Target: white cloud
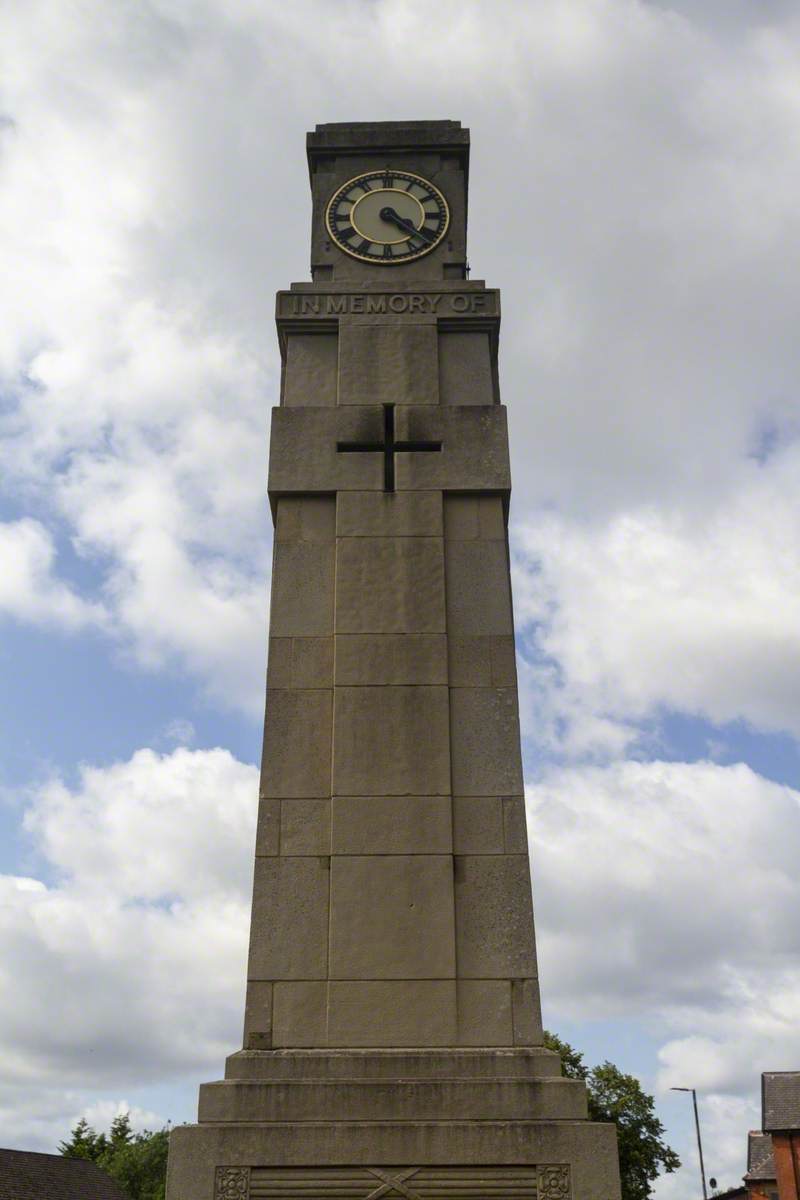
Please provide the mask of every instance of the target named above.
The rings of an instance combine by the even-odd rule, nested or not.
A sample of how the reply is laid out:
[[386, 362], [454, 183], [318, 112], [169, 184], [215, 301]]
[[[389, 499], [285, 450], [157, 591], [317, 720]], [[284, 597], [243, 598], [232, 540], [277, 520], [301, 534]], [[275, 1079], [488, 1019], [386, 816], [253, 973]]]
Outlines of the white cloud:
[[113, 620], [111, 628], [145, 667], [176, 665], [199, 680], [216, 699], [254, 712], [263, 701], [259, 650], [264, 638], [269, 517], [263, 493], [266, 409], [275, 387], [277, 354], [273, 338], [253, 339], [229, 320], [211, 279], [183, 278], [162, 241], [182, 234], [182, 210], [170, 209], [169, 184], [175, 173], [164, 166], [166, 128], [177, 116], [157, 98], [187, 48], [177, 26], [164, 14], [105, 13], [100, 23], [63, 7], [40, 2], [10, 22], [17, 68], [7, 76], [6, 108], [13, 122], [4, 130], [3, 249], [9, 315], [0, 337], [0, 374], [12, 403], [4, 422], [6, 484], [34, 492], [100, 569], [103, 600]]
[[788, 1064], [800, 1061], [800, 1039], [796, 1018], [800, 1002], [800, 968], [792, 941], [787, 937], [787, 947], [773, 957], [760, 976], [755, 966], [741, 973], [731, 969], [722, 973], [720, 981], [721, 1003], [717, 1011], [677, 1010], [673, 1024], [693, 1033], [667, 1041], [659, 1053], [661, 1068], [659, 1076], [662, 1087], [675, 1086], [678, 1078], [689, 1070], [698, 1087], [710, 1092], [730, 1091], [747, 1092], [766, 1070], [787, 1069]]
[[[747, 1130], [760, 1128], [761, 1120], [760, 1105], [755, 1096], [748, 1097], [709, 1095], [700, 1093], [698, 1103], [706, 1180], [716, 1179], [719, 1190], [741, 1186], [747, 1163]], [[696, 1135], [692, 1113], [692, 1100], [688, 1094], [675, 1101], [684, 1107], [683, 1115], [686, 1125], [686, 1140], [680, 1151], [682, 1166], [675, 1174], [661, 1176], [656, 1182], [654, 1193], [658, 1200], [683, 1200], [688, 1195], [700, 1194], [700, 1171]]]
[[[747, 1162], [747, 1140], [746, 1131], [761, 1129], [760, 1098], [712, 1095], [699, 1099], [701, 1115], [706, 1178], [716, 1177], [720, 1187], [731, 1186], [740, 1186]], [[693, 1147], [690, 1159], [695, 1180], [699, 1173], [699, 1158]]]
[[[625, 722], [654, 715], [661, 706], [699, 714], [718, 724], [742, 719], [761, 729], [800, 732], [800, 709], [795, 681], [800, 670], [800, 531], [796, 521], [800, 452], [793, 447], [777, 454], [768, 468], [752, 462], [741, 470], [737, 489], [701, 514], [665, 509], [632, 510], [603, 522], [580, 521], [555, 513], [531, 520], [517, 531], [516, 613], [521, 627], [530, 626], [538, 651], [557, 663], [557, 672], [535, 676], [540, 699], [577, 723], [578, 734], [587, 721]], [[603, 742], [602, 727], [594, 740]]]
[[32, 833], [48, 860], [66, 879], [79, 880], [81, 889], [136, 900], [154, 901], [172, 896], [206, 898], [220, 892], [246, 892], [240, 877], [242, 847], [252, 832], [255, 768], [238, 763], [227, 750], [190, 751], [182, 748], [161, 756], [150, 750], [138, 750], [129, 761], [102, 768], [83, 766], [77, 792], [55, 779], [39, 789], [25, 819], [25, 828]]
[[87, 602], [55, 574], [56, 549], [51, 534], [40, 522], [28, 518], [13, 522], [0, 523], [0, 612], [25, 622], [71, 632], [90, 627], [104, 627], [108, 615], [101, 604]]
[[103, 1099], [86, 1106], [81, 1112], [79, 1117], [85, 1118], [91, 1127], [99, 1131], [108, 1129], [114, 1119], [125, 1114], [129, 1116], [131, 1128], [135, 1132], [152, 1131], [164, 1128], [168, 1121], [151, 1110], [143, 1109], [139, 1106], [130, 1104], [124, 1099], [117, 1100]]
[[[796, 919], [800, 897], [796, 859], [800, 836], [800, 792], [763, 779], [743, 764], [725, 767], [710, 763], [623, 762], [604, 767], [573, 767], [550, 771], [528, 794], [535, 911], [546, 1022], [615, 1020], [647, 1028], [660, 1041], [658, 1083], [660, 1118], [665, 1119], [665, 1090], [672, 1086], [697, 1087], [704, 1116], [703, 1136], [709, 1172], [733, 1185], [744, 1171], [747, 1127], [758, 1127], [755, 1099], [762, 1070], [787, 1068], [800, 1060], [800, 1036], [796, 1019], [800, 997], [800, 936]], [[683, 1195], [697, 1175], [688, 1134], [683, 1171], [658, 1185], [662, 1200]]]
[[185, 718], [174, 718], [165, 727], [161, 736], [166, 742], [176, 745], [189, 746], [193, 743], [196, 737], [196, 731], [192, 722]]
[[[620, 756], [661, 706], [797, 732], [796, 388], [799, 158], [798, 23], [792, 4], [654, 3], [611, 0], [445, 0], [434, 13], [422, 0], [267, 5], [251, 0], [111, 5], [34, 0], [6, 18], [2, 143], [0, 386], [4, 405], [3, 485], [48, 517], [3, 528], [18, 549], [17, 574], [0, 581], [7, 612], [71, 631], [104, 624], [146, 669], [180, 668], [217, 702], [256, 712], [263, 701], [263, 646], [269, 530], [263, 491], [268, 408], [277, 396], [278, 364], [272, 321], [272, 292], [306, 273], [309, 205], [302, 136], [316, 121], [453, 115], [473, 127], [470, 250], [475, 273], [504, 288], [502, 388], [510, 407], [521, 552], [539, 568], [517, 572], [521, 615], [543, 624], [523, 700], [559, 750]], [[15, 1080], [77, 1079], [92, 1056], [115, 1084], [136, 1055], [151, 1074], [223, 1055], [240, 988], [249, 853], [237, 804], [224, 821], [215, 807], [239, 777], [234, 762], [206, 761], [218, 791], [211, 797], [195, 757], [142, 755], [105, 773], [87, 769], [74, 794], [55, 781], [39, 794], [28, 823], [64, 878], [6, 885], [14, 977], [40, 982], [21, 998], [9, 1060]], [[563, 851], [564, 904], [601, 919], [596, 896], [577, 886], [610, 844], [623, 846], [621, 884], [608, 895], [623, 935], [613, 946], [616, 975], [592, 955], [606, 926], [579, 950], [597, 973], [592, 996], [613, 1010], [623, 983], [644, 1014], [668, 997], [670, 1027], [663, 1068], [679, 1070], [694, 1047], [719, 1088], [739, 1079], [732, 1030], [741, 1013], [750, 1054], [769, 1043], [751, 1015], [765, 1004], [749, 955], [761, 946], [775, 1004], [791, 1003], [795, 986], [774, 931], [725, 905], [743, 880], [754, 909], [780, 916], [784, 865], [755, 891], [754, 866], [714, 822], [725, 786], [743, 790], [768, 820], [763, 838], [734, 804], [734, 827], [783, 864], [778, 815], [795, 799], [756, 778], [711, 767], [628, 766], [562, 776], [566, 846], [592, 817], [579, 873]], [[566, 1004], [581, 970], [573, 924], [559, 926], [559, 954], [552, 950], [554, 911], [539, 921], [545, 957]], [[59, 574], [53, 538], [89, 557], [102, 582], [82, 595]], [[662, 899], [675, 875], [710, 900], [711, 914], [682, 911], [684, 937]], [[40, 980], [84, 998], [55, 1030]], [[169, 794], [184, 819], [198, 803], [204, 818], [178, 828], [154, 797]], [[628, 910], [651, 906], [654, 924], [646, 939]], [[640, 785], [665, 803], [633, 807]], [[568, 789], [596, 797], [577, 813]], [[203, 903], [201, 880], [207, 870], [217, 898]], [[225, 850], [210, 858], [204, 823]], [[651, 964], [650, 985], [635, 968], [637, 954]], [[675, 796], [701, 796], [697, 813]], [[711, 1028], [707, 1013], [734, 1014]]]
[[0, 1125], [4, 1146], [55, 1154], [60, 1142], [68, 1139], [70, 1132], [81, 1118], [85, 1118], [94, 1129], [107, 1131], [112, 1120], [123, 1112], [129, 1112], [133, 1131], [160, 1130], [167, 1125], [168, 1120], [159, 1113], [121, 1099], [106, 1098], [87, 1100], [86, 1095], [78, 1090], [64, 1090], [58, 1087], [57, 1080], [52, 1087], [21, 1084], [17, 1078], [10, 1083], [0, 1082]]
[[[103, 1094], [189, 1072], [215, 1071], [235, 1044], [241, 1013], [257, 772], [222, 751], [177, 750], [161, 757], [146, 749], [109, 768], [84, 768], [76, 788], [52, 780], [33, 794], [25, 825], [53, 880], [3, 878], [0, 1026], [6, 1084], [73, 1115], [62, 1090], [93, 1087]], [[716, 1096], [747, 1096], [761, 1070], [800, 1055], [795, 1019], [800, 991], [796, 913], [800, 896], [794, 851], [800, 835], [800, 793], [765, 780], [746, 767], [654, 762], [554, 770], [528, 793], [539, 948], [546, 1009], [569, 1021], [615, 1017], [647, 1021], [661, 1032], [662, 1087], [686, 1081]], [[52, 1020], [52, 996], [59, 995], [59, 1021]]]
[[[696, 1086], [700, 1095], [707, 1169], [730, 1186], [744, 1172], [747, 1127], [757, 1127], [756, 1097], [761, 1071], [786, 1067], [800, 1059], [800, 1039], [796, 1018], [800, 996], [800, 943], [795, 916], [800, 898], [795, 852], [800, 840], [800, 792], [766, 781], [744, 765], [725, 767], [710, 763], [626, 762], [604, 767], [574, 767], [553, 771], [529, 791], [529, 822], [534, 870], [534, 896], [545, 1012], [569, 1021], [628, 1020], [660, 1041], [657, 1087], [661, 1119], [667, 1116], [666, 1089], [673, 1086]], [[660, 1181], [656, 1194], [663, 1200], [684, 1195], [698, 1174], [689, 1132], [683, 1146], [671, 1128], [667, 1141], [680, 1147], [684, 1166], [677, 1176]]]
[[[690, 504], [727, 486], [761, 421], [791, 419], [796, 402], [795, 304], [789, 297], [798, 254], [798, 216], [791, 200], [800, 172], [798, 154], [784, 152], [800, 99], [789, 83], [798, 39], [788, 23], [725, 42], [688, 20], [638, 4], [577, 6], [594, 14], [597, 51], [580, 72], [566, 70], [557, 55], [542, 65], [528, 95], [539, 100], [522, 109], [523, 136], [535, 155], [535, 169], [518, 168], [518, 210], [529, 224], [516, 235], [529, 252], [506, 284], [503, 374], [514, 436], [516, 503], [546, 502], [599, 514], [646, 503]], [[518, 230], [496, 222], [486, 224], [491, 250], [500, 260], [505, 241]], [[496, 178], [486, 178], [488, 210]], [[477, 173], [477, 205], [481, 205], [481, 172]]]
[[[258, 773], [223, 750], [193, 751], [179, 749], [165, 756], [141, 749], [129, 761], [104, 768], [84, 768], [76, 789], [54, 779], [33, 794], [25, 824], [54, 881], [2, 876], [0, 914], [0, 1045], [6, 1086], [38, 1091], [47, 1103], [48, 1089], [122, 1088], [163, 1079], [213, 1061], [215, 1071], [231, 1048], [241, 1021]], [[54, 996], [58, 996], [58, 1020], [53, 1019]]]
[[256, 712], [260, 704], [268, 523], [263, 497], [266, 409], [277, 397], [277, 354], [271, 323], [272, 291], [306, 272], [309, 206], [302, 134], [318, 119], [420, 115], [451, 112], [473, 125], [474, 143], [470, 228], [477, 271], [505, 288], [503, 391], [511, 407], [517, 516], [546, 499], [572, 511], [635, 518], [644, 504], [696, 511], [738, 476], [742, 457], [765, 422], [784, 430], [795, 407], [798, 245], [797, 46], [791, 9], [770, 6], [769, 18], [696, 21], [692, 7], [603, 0], [529, 3], [443, 3], [434, 15], [420, 0], [391, 0], [336, 9], [308, 0], [287, 7], [235, 4], [72, 7], [41, 0], [8, 20], [9, 65], [5, 78], [4, 185], [0, 207], [8, 320], [0, 334], [0, 371], [16, 404], [7, 421], [6, 480], [45, 495], [70, 535], [100, 563], [115, 628], [142, 665], [180, 667], [220, 700]]

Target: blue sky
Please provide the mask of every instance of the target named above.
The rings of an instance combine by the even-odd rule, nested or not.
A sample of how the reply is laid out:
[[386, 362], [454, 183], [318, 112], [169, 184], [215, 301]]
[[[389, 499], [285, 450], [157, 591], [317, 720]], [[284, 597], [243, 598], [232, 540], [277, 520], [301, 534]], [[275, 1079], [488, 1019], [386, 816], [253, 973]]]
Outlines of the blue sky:
[[0, 329], [0, 1050], [0, 1145], [50, 1150], [83, 1113], [99, 1125], [128, 1105], [138, 1126], [192, 1119], [199, 1081], [215, 1078], [240, 1036], [264, 675], [271, 536], [265, 493], [269, 409], [277, 400], [279, 361], [273, 323], [274, 291], [307, 276], [310, 209], [303, 135], [319, 121], [451, 117], [472, 128], [470, 255], [474, 276], [502, 289], [501, 389], [509, 410], [514, 476], [511, 537], [535, 908], [546, 1023], [597, 1061], [608, 1058], [644, 1079], [686, 1167], [657, 1186], [661, 1200], [698, 1194], [690, 1104], [670, 1086], [698, 1087], [708, 1172], [728, 1187], [744, 1172], [747, 1128], [757, 1126], [759, 1071], [798, 1066], [800, 778], [800, 588], [798, 362], [800, 23], [794, 4], [615, 0], [443, 0], [436, 10], [415, 0], [274, 3], [156, 0], [151, 4], [29, 0], [4, 10], [0, 145], [4, 320]]

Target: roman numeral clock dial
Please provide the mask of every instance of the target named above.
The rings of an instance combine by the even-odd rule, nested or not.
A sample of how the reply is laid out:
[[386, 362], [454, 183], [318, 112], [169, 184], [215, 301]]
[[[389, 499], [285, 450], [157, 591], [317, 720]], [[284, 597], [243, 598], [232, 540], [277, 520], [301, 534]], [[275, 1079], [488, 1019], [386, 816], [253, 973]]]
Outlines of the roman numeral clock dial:
[[449, 209], [444, 196], [433, 184], [421, 177], [404, 171], [384, 170], [362, 174], [341, 186], [331, 198], [326, 209], [326, 226], [331, 239], [349, 255], [366, 262], [388, 264], [407, 262], [428, 253], [442, 241], [449, 224]]

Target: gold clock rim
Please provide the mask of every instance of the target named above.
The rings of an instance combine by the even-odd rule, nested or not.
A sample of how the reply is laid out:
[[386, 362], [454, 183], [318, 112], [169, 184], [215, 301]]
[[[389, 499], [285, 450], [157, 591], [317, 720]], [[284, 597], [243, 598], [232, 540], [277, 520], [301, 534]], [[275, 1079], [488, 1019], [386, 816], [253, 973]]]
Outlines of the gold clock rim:
[[[346, 247], [336, 237], [331, 222], [331, 210], [334, 199], [343, 191], [364, 177], [371, 177], [385, 173], [380, 170], [363, 171], [338, 186], [329, 198], [325, 211], [325, 225], [330, 238], [340, 250], [359, 261], [382, 266], [398, 266], [415, 260], [426, 255], [438, 247], [449, 229], [450, 213], [448, 202], [439, 188], [429, 180], [417, 174], [397, 167], [391, 172], [399, 176], [417, 180], [436, 194], [444, 207], [445, 221], [435, 242], [413, 254], [391, 260], [361, 254]], [[379, 189], [386, 191], [399, 191], [403, 189]], [[398, 242], [405, 240], [401, 238]]]

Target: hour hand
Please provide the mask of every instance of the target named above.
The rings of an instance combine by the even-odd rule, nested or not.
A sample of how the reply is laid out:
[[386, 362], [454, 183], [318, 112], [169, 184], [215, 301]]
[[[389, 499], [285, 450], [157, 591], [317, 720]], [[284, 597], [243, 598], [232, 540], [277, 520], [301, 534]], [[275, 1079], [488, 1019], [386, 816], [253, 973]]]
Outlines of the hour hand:
[[413, 222], [403, 217], [397, 213], [395, 209], [389, 206], [384, 206], [380, 211], [379, 216], [384, 220], [393, 223], [399, 228], [413, 235], [419, 235], [424, 241], [431, 242], [435, 240], [435, 234], [421, 228], [414, 226]]

